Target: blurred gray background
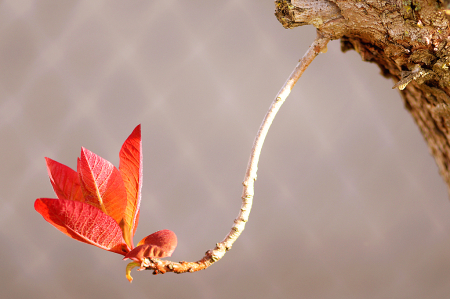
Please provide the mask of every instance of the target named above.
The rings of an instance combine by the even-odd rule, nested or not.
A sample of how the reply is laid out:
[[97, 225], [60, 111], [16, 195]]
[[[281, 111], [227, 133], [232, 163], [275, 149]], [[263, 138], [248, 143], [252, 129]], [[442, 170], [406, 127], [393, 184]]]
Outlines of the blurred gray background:
[[159, 229], [172, 229], [178, 236], [179, 244], [171, 260], [197, 260], [226, 235], [240, 207], [241, 184], [254, 137], [266, 111], [275, 95], [315, 37], [313, 26], [286, 30], [275, 20], [273, 0], [182, 1], [178, 0], [155, 1], [131, 0], [90, 1], [4, 0], [0, 2], [0, 181], [0, 234], [2, 247], [0, 281], [2, 298], [384, 298], [447, 298], [450, 291], [450, 206], [445, 186], [424, 141], [391, 81], [380, 76], [378, 66], [361, 61], [357, 52], [341, 53], [339, 41], [330, 42], [328, 53], [319, 56], [302, 77], [275, 121], [262, 152], [253, 210], [245, 232], [221, 261], [204, 271], [192, 274], [152, 276], [150, 271], [134, 272], [132, 285], [125, 278], [125, 263], [118, 255], [72, 240], [52, 227], [32, 207], [37, 197], [55, 197], [47, 175], [44, 157], [50, 157], [75, 169], [81, 145], [119, 166], [118, 154], [122, 143], [137, 124], [142, 123], [144, 164], [143, 194], [140, 221], [134, 242]]

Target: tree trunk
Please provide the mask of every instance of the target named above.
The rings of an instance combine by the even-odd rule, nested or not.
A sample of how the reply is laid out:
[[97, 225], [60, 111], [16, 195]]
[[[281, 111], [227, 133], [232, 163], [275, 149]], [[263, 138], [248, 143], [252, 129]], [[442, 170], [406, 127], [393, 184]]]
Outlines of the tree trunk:
[[393, 78], [396, 83], [393, 88], [399, 88], [406, 107], [418, 125], [433, 155], [450, 194], [450, 42], [449, 1], [421, 0], [367, 0], [277, 0], [275, 15], [285, 28], [292, 28], [303, 25], [314, 25], [319, 33], [334, 39], [341, 39], [341, 48], [343, 52], [353, 49], [357, 51], [365, 61], [376, 62], [384, 76]]

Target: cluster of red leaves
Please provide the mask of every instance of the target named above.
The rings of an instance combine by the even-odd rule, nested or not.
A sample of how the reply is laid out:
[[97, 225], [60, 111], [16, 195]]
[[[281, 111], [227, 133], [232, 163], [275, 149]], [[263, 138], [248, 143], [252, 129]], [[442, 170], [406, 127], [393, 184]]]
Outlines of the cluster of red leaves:
[[113, 252], [124, 255], [124, 259], [130, 259], [134, 261], [127, 268], [127, 277], [131, 282], [132, 278], [129, 274], [130, 268], [148, 263], [148, 258], [159, 258], [171, 256], [177, 245], [176, 235], [171, 230], [162, 230], [154, 233], [144, 238], [134, 247], [132, 239], [134, 235], [138, 224], [140, 209], [142, 178], [142, 154], [141, 129], [139, 124], [124, 143], [120, 151], [120, 165], [118, 169], [108, 161], [84, 148], [81, 149], [81, 157], [77, 159], [77, 171], [46, 157], [48, 171], [51, 183], [58, 199], [40, 198], [35, 201], [35, 208], [45, 219], [59, 230], [74, 239]]

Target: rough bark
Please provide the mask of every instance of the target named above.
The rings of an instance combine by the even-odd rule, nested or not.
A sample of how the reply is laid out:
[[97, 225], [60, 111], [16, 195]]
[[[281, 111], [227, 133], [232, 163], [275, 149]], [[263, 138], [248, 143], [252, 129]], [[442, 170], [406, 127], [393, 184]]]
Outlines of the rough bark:
[[426, 141], [450, 192], [450, 42], [449, 1], [423, 0], [383, 0], [277, 0], [275, 15], [285, 28], [292, 28], [303, 25], [314, 25], [321, 34], [333, 39], [341, 39], [341, 51], [356, 50], [364, 60], [378, 64], [384, 76], [391, 78], [396, 82], [393, 88], [399, 88], [406, 108], [411, 114], [419, 127]]

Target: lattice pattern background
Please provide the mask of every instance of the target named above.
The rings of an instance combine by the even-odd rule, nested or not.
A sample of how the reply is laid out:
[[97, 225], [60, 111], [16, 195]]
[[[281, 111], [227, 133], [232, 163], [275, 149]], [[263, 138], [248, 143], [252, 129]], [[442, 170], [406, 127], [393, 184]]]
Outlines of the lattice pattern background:
[[172, 229], [179, 236], [179, 245], [173, 256], [173, 260], [195, 260], [225, 236], [240, 206], [241, 183], [254, 136], [269, 104], [315, 36], [314, 28], [283, 29], [273, 15], [274, 1], [247, 0], [207, 1], [139, 1], [62, 1], [2, 0], [0, 4], [0, 137], [0, 234], [2, 247], [0, 281], [2, 298], [406, 298], [444, 298], [450, 293], [450, 206], [445, 186], [417, 128], [404, 108], [398, 92], [391, 89], [393, 82], [381, 77], [377, 66], [362, 62], [356, 52], [342, 54], [338, 40], [330, 43], [328, 53], [319, 57], [306, 72], [276, 119], [263, 150], [254, 206], [247, 229], [224, 259], [206, 271], [193, 274], [152, 276], [150, 272], [133, 273], [135, 280], [131, 286], [125, 278], [125, 263], [117, 255], [71, 240], [50, 226], [32, 208], [37, 197], [54, 197], [44, 162], [45, 155], [74, 168], [81, 145], [118, 165], [118, 154], [121, 144], [136, 125], [142, 123], [144, 146], [144, 181], [141, 217], [135, 240], [161, 229]]

